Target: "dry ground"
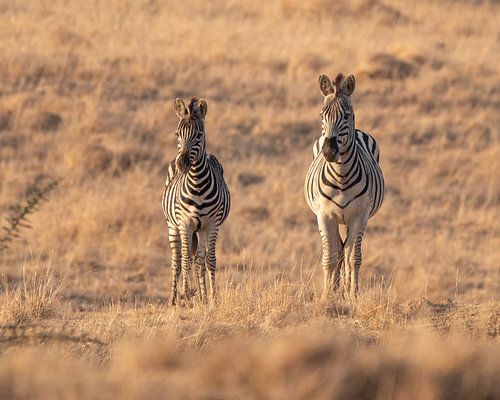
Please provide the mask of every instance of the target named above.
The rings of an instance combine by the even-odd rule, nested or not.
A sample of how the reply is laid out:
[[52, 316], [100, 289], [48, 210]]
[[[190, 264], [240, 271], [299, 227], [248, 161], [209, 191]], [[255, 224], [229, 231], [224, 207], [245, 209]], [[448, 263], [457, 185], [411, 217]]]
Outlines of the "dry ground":
[[[0, 252], [0, 393], [12, 398], [207, 398], [500, 398], [495, 376], [499, 374], [500, 206], [499, 158], [500, 154], [500, 6], [497, 1], [434, 1], [358, 0], [344, 3], [331, 0], [257, 2], [217, 1], [198, 3], [147, 1], [13, 1], [0, 5], [0, 211], [4, 222], [10, 207], [23, 203], [37, 186], [58, 178], [60, 184], [29, 218], [33, 229], [24, 228], [7, 250]], [[314, 217], [304, 202], [302, 185], [311, 157], [311, 145], [320, 132], [318, 74], [333, 74], [354, 72], [358, 83], [353, 98], [357, 126], [378, 138], [387, 191], [384, 206], [369, 224], [363, 245], [362, 294], [356, 305], [336, 298], [322, 304], [316, 297], [321, 284], [319, 237]], [[233, 199], [232, 213], [222, 230], [218, 248], [220, 304], [215, 308], [168, 308], [170, 253], [160, 203], [167, 162], [176, 154], [174, 97], [204, 96], [208, 101], [207, 130], [208, 149], [222, 161]]]

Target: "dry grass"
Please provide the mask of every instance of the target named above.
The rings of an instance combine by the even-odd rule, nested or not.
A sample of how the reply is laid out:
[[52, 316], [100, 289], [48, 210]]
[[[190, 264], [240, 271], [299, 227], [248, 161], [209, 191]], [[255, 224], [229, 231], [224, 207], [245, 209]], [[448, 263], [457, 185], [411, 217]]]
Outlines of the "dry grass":
[[22, 280], [18, 284], [10, 283], [5, 279], [3, 283], [3, 289], [0, 295], [0, 322], [10, 324], [16, 324], [30, 322], [54, 316], [58, 306], [59, 296], [63, 287], [61, 279], [55, 275], [54, 271], [49, 268], [42, 268], [35, 264], [33, 268], [22, 267]]
[[[500, 252], [498, 163], [500, 150], [499, 4], [495, 1], [432, 1], [360, 0], [345, 3], [326, 0], [261, 2], [216, 1], [190, 5], [178, 2], [140, 1], [14, 1], [0, 5], [0, 216], [29, 195], [33, 183], [62, 179], [50, 198], [29, 218], [32, 227], [0, 254], [0, 271], [4, 284], [0, 289], [0, 392], [11, 398], [362, 398], [494, 398], [499, 396], [493, 377], [498, 374]], [[381, 210], [369, 223], [361, 272], [363, 291], [357, 304], [335, 299], [323, 304], [316, 297], [321, 284], [320, 249], [316, 223], [303, 198], [302, 184], [311, 156], [311, 145], [320, 132], [318, 74], [355, 73], [358, 82], [354, 98], [357, 125], [378, 137], [388, 194]], [[168, 243], [160, 203], [167, 163], [175, 153], [173, 98], [194, 96], [208, 98], [207, 146], [223, 163], [234, 206], [219, 240], [219, 307], [169, 308], [166, 304], [170, 279]]]
[[[260, 399], [305, 398], [326, 399], [336, 398], [427, 399], [476, 399], [497, 398], [500, 394], [496, 379], [499, 366], [499, 349], [486, 349], [470, 343], [465, 349], [462, 342], [455, 340], [444, 342], [417, 330], [401, 336], [381, 348], [366, 347], [352, 339], [326, 334], [317, 335], [304, 332], [286, 336], [280, 339], [221, 343], [202, 354], [193, 350], [179, 351], [176, 340], [168, 337], [155, 339], [144, 344], [131, 344], [116, 349], [113, 360], [99, 372], [85, 364], [62, 359], [60, 355], [49, 355], [28, 351], [8, 356], [0, 367], [0, 389], [8, 398], [34, 398], [55, 399], [59, 398], [104, 399], [112, 396], [124, 399], [154, 399], [158, 398], [181, 399]], [[23, 370], [33, 371], [27, 379], [18, 373]], [[428, 351], [435, 355], [430, 359], [424, 355]], [[52, 377], [63, 374], [65, 381]]]

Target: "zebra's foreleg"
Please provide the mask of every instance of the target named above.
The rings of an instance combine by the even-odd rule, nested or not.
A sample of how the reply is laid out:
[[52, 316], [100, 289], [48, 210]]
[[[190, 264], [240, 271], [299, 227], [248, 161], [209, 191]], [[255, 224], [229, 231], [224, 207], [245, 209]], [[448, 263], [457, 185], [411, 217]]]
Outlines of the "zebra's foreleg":
[[191, 266], [191, 258], [192, 234], [191, 230], [189, 226], [180, 227], [181, 250], [182, 256], [181, 267], [182, 265], [182, 274], [183, 294], [187, 301], [188, 300], [189, 280], [189, 273]]
[[348, 282], [349, 286], [349, 294], [353, 300], [357, 297], [359, 281], [359, 272], [362, 260], [362, 239], [367, 226], [368, 216], [368, 211], [358, 216], [349, 228], [348, 231], [348, 235], [346, 245], [345, 257], [346, 267], [349, 272]]
[[174, 305], [176, 304], [177, 294], [177, 284], [181, 269], [181, 256], [180, 252], [181, 248], [179, 233], [177, 228], [169, 224], [169, 240], [171, 248], [171, 261], [172, 279], [172, 283], [171, 304]]
[[321, 215], [317, 217], [322, 244], [322, 264], [324, 275], [324, 282], [322, 298], [326, 300], [332, 289], [338, 289], [340, 278], [340, 267], [342, 263], [342, 242], [339, 233], [337, 220]]
[[210, 288], [210, 296], [213, 302], [215, 303], [217, 299], [215, 284], [216, 262], [216, 243], [218, 235], [218, 227], [216, 227], [209, 230], [208, 229], [206, 241], [207, 251], [206, 262], [208, 271]]
[[202, 302], [206, 303], [207, 299], [206, 282], [205, 278], [206, 276], [206, 237], [204, 232], [197, 232], [198, 240], [198, 247], [196, 255], [197, 276], [198, 280], [199, 297]]

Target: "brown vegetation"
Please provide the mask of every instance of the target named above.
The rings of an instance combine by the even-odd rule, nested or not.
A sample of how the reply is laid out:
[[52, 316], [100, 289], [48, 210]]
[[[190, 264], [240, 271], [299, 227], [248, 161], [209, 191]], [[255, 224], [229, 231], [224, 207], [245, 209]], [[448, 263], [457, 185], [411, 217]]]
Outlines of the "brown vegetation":
[[[195, 3], [149, 1], [14, 1], [0, 6], [0, 215], [4, 222], [11, 207], [22, 203], [36, 184], [56, 179], [60, 184], [29, 218], [30, 226], [0, 254], [0, 394], [12, 398], [404, 398], [498, 398], [500, 252], [498, 160], [500, 152], [499, 6], [497, 1], [398, 2], [394, 0], [241, 2], [231, 0]], [[335, 298], [323, 304], [316, 297], [321, 284], [320, 247], [315, 219], [303, 200], [303, 180], [311, 158], [311, 145], [320, 132], [318, 75], [341, 72], [356, 74], [357, 87], [353, 97], [357, 126], [378, 138], [387, 191], [383, 208], [370, 222], [365, 236], [360, 299], [356, 304]], [[167, 307], [170, 252], [160, 202], [167, 165], [176, 152], [174, 97], [202, 96], [208, 100], [207, 129], [208, 148], [222, 162], [233, 200], [232, 212], [221, 233], [218, 251], [220, 304], [215, 308]]]

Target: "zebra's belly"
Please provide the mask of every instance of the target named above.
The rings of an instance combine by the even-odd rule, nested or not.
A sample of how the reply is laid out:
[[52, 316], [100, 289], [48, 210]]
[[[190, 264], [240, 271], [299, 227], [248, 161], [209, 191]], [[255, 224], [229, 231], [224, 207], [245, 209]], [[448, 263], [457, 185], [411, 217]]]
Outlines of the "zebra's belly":
[[332, 191], [324, 193], [317, 198], [315, 213], [335, 218], [341, 223], [347, 223], [351, 220], [356, 218], [359, 214], [364, 212], [370, 208], [371, 202], [369, 192], [358, 196], [359, 192], [344, 192], [337, 190], [332, 190]]

